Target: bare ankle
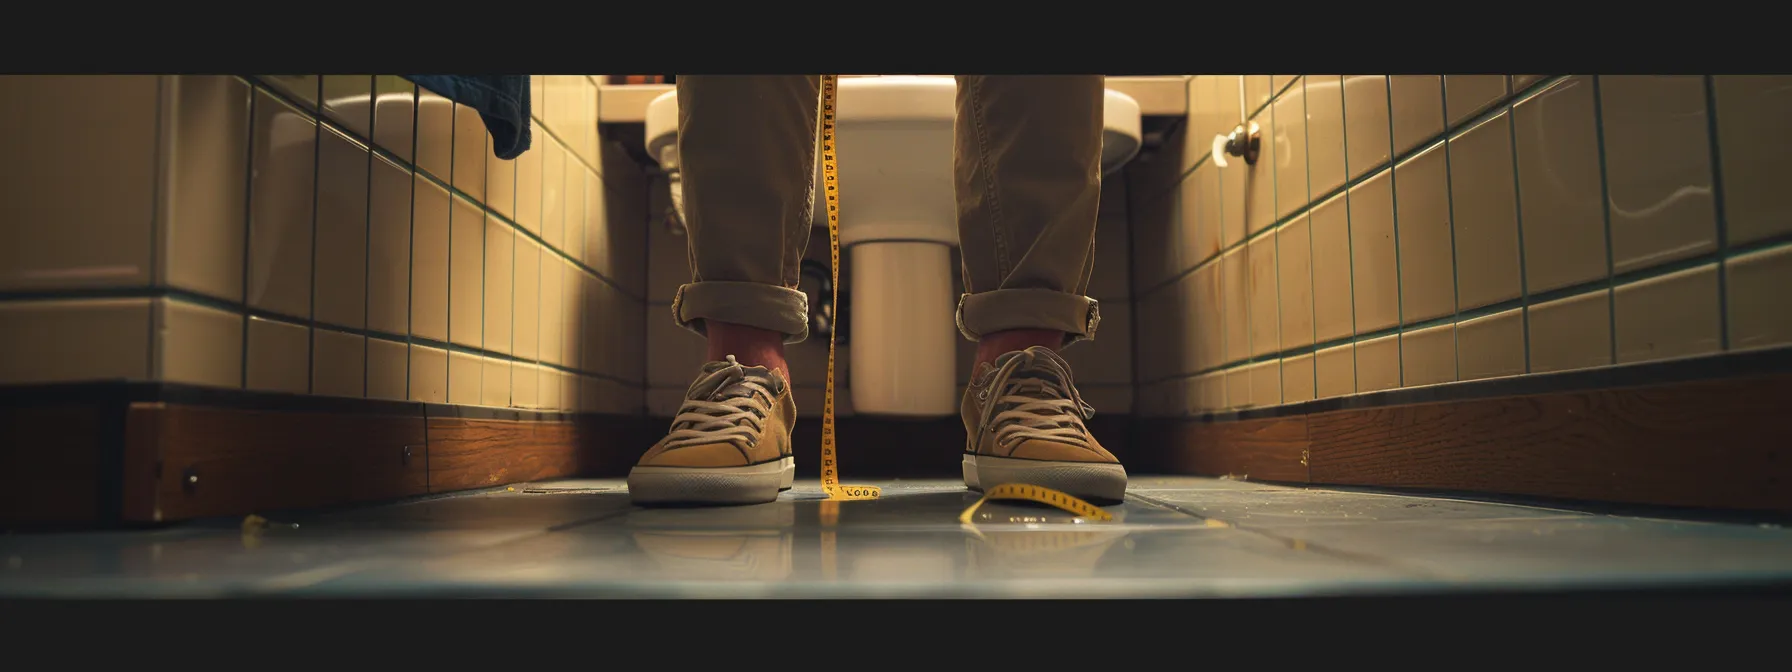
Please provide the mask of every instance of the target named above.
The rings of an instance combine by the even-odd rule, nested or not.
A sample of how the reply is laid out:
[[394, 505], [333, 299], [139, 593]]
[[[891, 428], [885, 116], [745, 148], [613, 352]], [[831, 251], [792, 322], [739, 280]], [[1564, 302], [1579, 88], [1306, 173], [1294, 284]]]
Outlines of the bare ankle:
[[993, 364], [1000, 355], [1037, 346], [1047, 347], [1056, 350], [1064, 341], [1064, 332], [1046, 329], [1013, 329], [983, 335], [979, 341], [975, 360], [973, 364], [973, 373], [985, 363]]
[[705, 330], [707, 337], [707, 361], [723, 361], [729, 355], [733, 355], [739, 363], [749, 366], [760, 366], [777, 371], [787, 384], [791, 379], [784, 348], [784, 335], [775, 331], [731, 323], [712, 321], [706, 323]]

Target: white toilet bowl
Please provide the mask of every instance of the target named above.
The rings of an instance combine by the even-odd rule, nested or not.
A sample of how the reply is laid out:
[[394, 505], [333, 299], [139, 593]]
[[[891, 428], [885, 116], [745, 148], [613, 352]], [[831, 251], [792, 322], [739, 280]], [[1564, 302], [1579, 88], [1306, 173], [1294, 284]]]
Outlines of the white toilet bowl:
[[[840, 192], [840, 244], [851, 257], [852, 275], [843, 284], [852, 291], [850, 373], [853, 407], [858, 414], [919, 417], [951, 416], [958, 411], [955, 309], [958, 297], [953, 294], [951, 247], [958, 245], [953, 167], [956, 81], [951, 76], [879, 76], [840, 78], [837, 100], [836, 137]], [[1105, 94], [1102, 174], [1111, 175], [1137, 154], [1142, 139], [1139, 103], [1122, 93], [1108, 89]], [[648, 107], [645, 132], [647, 151], [670, 174], [674, 207], [683, 215], [677, 156], [677, 101], [675, 92], [658, 96]], [[814, 225], [827, 226], [818, 153]]]

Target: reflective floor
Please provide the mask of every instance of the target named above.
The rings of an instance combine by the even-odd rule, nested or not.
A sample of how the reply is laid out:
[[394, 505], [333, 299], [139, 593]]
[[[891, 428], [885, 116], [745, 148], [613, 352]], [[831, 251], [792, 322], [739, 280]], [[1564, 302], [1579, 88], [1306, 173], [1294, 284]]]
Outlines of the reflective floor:
[[159, 597], [308, 596], [467, 597], [1154, 597], [1338, 595], [1551, 587], [1705, 585], [1758, 580], [1792, 580], [1792, 532], [1774, 525], [1655, 519], [1454, 499], [1297, 488], [1201, 478], [1135, 478], [1126, 502], [1108, 508], [1115, 520], [1095, 523], [1031, 504], [986, 503], [966, 526], [957, 517], [978, 498], [954, 481], [890, 481], [878, 501], [826, 502], [812, 480], [765, 506], [645, 510], [631, 505], [620, 480], [555, 481], [350, 510], [270, 516], [267, 527], [245, 529], [240, 520], [195, 522], [154, 531], [8, 534], [0, 538], [0, 596]]

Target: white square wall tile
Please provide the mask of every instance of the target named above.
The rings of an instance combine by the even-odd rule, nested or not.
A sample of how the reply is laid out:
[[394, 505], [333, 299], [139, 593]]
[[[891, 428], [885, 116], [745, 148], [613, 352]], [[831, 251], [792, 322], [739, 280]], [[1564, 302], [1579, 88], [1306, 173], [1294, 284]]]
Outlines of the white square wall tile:
[[1749, 243], [1792, 232], [1792, 200], [1785, 198], [1786, 176], [1792, 174], [1792, 98], [1792, 75], [1720, 75], [1712, 77], [1727, 235], [1730, 244]]
[[564, 234], [564, 178], [566, 167], [566, 153], [563, 147], [551, 137], [545, 136], [540, 138], [542, 149], [540, 233], [543, 242], [553, 249], [562, 251], [566, 249]]
[[[1194, 407], [1206, 412], [1215, 412], [1224, 410], [1229, 407], [1226, 397], [1226, 375], [1220, 371], [1197, 377], [1193, 382]], [[1171, 409], [1173, 415], [1182, 415], [1186, 412], [1181, 408]], [[1177, 386], [1178, 393], [1183, 394], [1184, 386]], [[1171, 381], [1172, 385], [1177, 381]]]
[[1468, 121], [1505, 98], [1508, 93], [1508, 79], [1506, 75], [1443, 75], [1445, 95], [1445, 111], [1449, 126], [1454, 127]]
[[1456, 308], [1454, 255], [1449, 190], [1450, 178], [1446, 147], [1438, 142], [1399, 163], [1394, 171], [1395, 217], [1397, 232], [1401, 323], [1410, 324], [1453, 314]]
[[310, 328], [301, 325], [251, 316], [248, 323], [245, 385], [248, 389], [299, 394], [310, 393]]
[[1538, 93], [1515, 104], [1513, 114], [1524, 261], [1529, 293], [1535, 294], [1605, 277], [1608, 271], [1593, 82], [1589, 76], [1574, 76], [1557, 82]]
[[1314, 318], [1314, 338], [1316, 343], [1325, 343], [1354, 334], [1352, 271], [1351, 267], [1349, 214], [1346, 193], [1340, 193], [1313, 208], [1309, 216], [1313, 253], [1311, 257]]
[[410, 299], [410, 334], [441, 342], [448, 341], [450, 262], [450, 197], [447, 191], [419, 173], [415, 178], [414, 191], [415, 198], [411, 232], [412, 243]]
[[1317, 398], [1327, 398], [1348, 395], [1356, 392], [1356, 381], [1354, 345], [1347, 343], [1342, 345], [1316, 351], [1314, 357]]
[[506, 359], [484, 358], [481, 388], [481, 405], [494, 407], [509, 407], [511, 401], [512, 363]]
[[1714, 353], [1723, 350], [1718, 265], [1709, 264], [1656, 277], [1618, 285], [1613, 292], [1613, 312], [1617, 363], [1629, 363]]
[[346, 397], [364, 397], [366, 381], [366, 340], [363, 336], [325, 329], [313, 330], [312, 382], [312, 394]]
[[1397, 334], [1355, 343], [1355, 362], [1356, 390], [1359, 394], [1396, 388], [1401, 386], [1401, 345]]
[[[1141, 375], [1151, 376], [1170, 372], [1153, 369], [1174, 369], [1176, 373], [1191, 373], [1216, 367], [1226, 362], [1224, 297], [1221, 291], [1220, 278], [1221, 265], [1211, 263], [1201, 267], [1178, 283], [1164, 290], [1163, 300], [1152, 319], [1163, 321], [1167, 329], [1159, 334], [1141, 330], [1140, 337], [1150, 336], [1163, 339], [1163, 350], [1168, 360], [1163, 365], [1141, 360]], [[1179, 316], [1180, 320], [1168, 321]]]
[[1282, 376], [1280, 360], [1271, 360], [1250, 365], [1247, 369], [1251, 378], [1251, 404], [1255, 407], [1268, 407], [1282, 404]]
[[341, 74], [341, 75], [321, 75], [321, 90], [320, 109], [327, 118], [343, 126], [360, 138], [370, 138], [374, 106], [374, 75]]
[[[1253, 167], [1241, 161], [1231, 161], [1227, 167], [1218, 170], [1220, 213], [1220, 236], [1222, 249], [1231, 249], [1242, 242], [1248, 233], [1247, 222], [1247, 211], [1250, 207], [1249, 186], [1252, 180], [1250, 176]], [[1267, 165], [1267, 161], [1260, 161], [1259, 165]], [[1176, 217], [1172, 216], [1169, 221], [1175, 221]]]
[[[1125, 172], [1131, 184], [1128, 190], [1133, 252], [1131, 278], [1135, 293], [1149, 291], [1175, 275], [1185, 264], [1181, 257], [1190, 232], [1185, 223], [1190, 221], [1182, 213], [1183, 197], [1179, 191], [1147, 197], [1143, 195], [1151, 180], [1140, 175], [1145, 169], [1134, 169]], [[673, 292], [657, 289], [654, 294], [656, 301], [670, 301]], [[689, 273], [682, 278], [669, 278], [673, 290], [694, 276]], [[685, 245], [688, 237], [666, 237], [680, 245]], [[679, 265], [689, 272], [688, 258]], [[669, 245], [660, 246], [660, 254], [671, 255], [664, 251]], [[1210, 198], [1220, 198], [1216, 191]], [[955, 282], [962, 284], [962, 277]]]
[[1396, 325], [1400, 320], [1398, 261], [1396, 254], [1393, 187], [1393, 170], [1385, 170], [1350, 188], [1348, 201], [1351, 267], [1355, 330], [1356, 334], [1370, 333]]
[[379, 147], [408, 162], [413, 159], [413, 149], [418, 86], [399, 75], [377, 75], [374, 82], [376, 97], [374, 105], [374, 123], [373, 141]]
[[367, 147], [332, 128], [325, 128], [320, 136], [315, 251], [314, 295], [316, 303], [313, 318], [319, 322], [359, 329], [365, 327], [368, 273], [369, 151]]
[[1258, 357], [1277, 351], [1280, 346], [1280, 309], [1278, 297], [1277, 240], [1276, 235], [1262, 235], [1253, 239], [1247, 244], [1245, 254], [1248, 267], [1246, 273], [1247, 291], [1250, 303], [1248, 310], [1250, 325], [1250, 356]]
[[242, 388], [244, 381], [244, 354], [245, 322], [241, 314], [173, 299], [155, 299], [154, 357], [155, 377], [163, 381], [229, 388]]
[[590, 171], [582, 164], [569, 158], [564, 176], [564, 185], [562, 190], [563, 208], [563, 252], [570, 258], [581, 263], [588, 263], [585, 259], [586, 242], [585, 191]]
[[1599, 290], [1530, 306], [1527, 315], [1530, 372], [1536, 373], [1598, 367], [1611, 364], [1613, 354], [1610, 292]]
[[1436, 138], [1444, 129], [1444, 102], [1441, 75], [1391, 75], [1389, 79], [1390, 112], [1392, 131], [1392, 151], [1395, 156], [1399, 156]]
[[149, 339], [151, 334], [151, 304], [149, 299], [87, 299], [75, 300], [0, 302], [0, 385], [118, 379], [145, 380], [151, 376]]
[[511, 226], [494, 217], [487, 216], [484, 220], [484, 254], [483, 349], [506, 354], [512, 353], [513, 304], [514, 298], [514, 260], [517, 235]]
[[1344, 100], [1343, 85], [1338, 75], [1306, 75], [1304, 79], [1309, 175], [1309, 192], [1315, 198], [1323, 197], [1343, 186], [1346, 180]]
[[1457, 359], [1458, 375], [1462, 381], [1523, 374], [1526, 370], [1524, 310], [1519, 309], [1512, 310], [1462, 321], [1457, 324]]
[[1613, 272], [1624, 273], [1708, 252], [1718, 247], [1705, 82], [1704, 76], [1629, 75], [1599, 77]]
[[1231, 409], [1239, 409], [1251, 407], [1255, 402], [1252, 389], [1254, 378], [1249, 367], [1240, 366], [1225, 371], [1224, 376], [1226, 395], [1226, 408]]
[[315, 112], [318, 104], [320, 81], [319, 75], [259, 75], [255, 76], [263, 85], [292, 99], [303, 109], [308, 112]]
[[[1183, 237], [1184, 254], [1178, 261], [1181, 266], [1203, 263], [1222, 253], [1223, 197], [1220, 182], [1221, 169], [1209, 162], [1201, 165], [1185, 180], [1184, 185], [1192, 185], [1189, 190], [1183, 192], [1181, 219], [1184, 225], [1180, 232]], [[1194, 226], [1191, 230], [1188, 226], [1192, 217]]]
[[1251, 346], [1251, 331], [1250, 310], [1252, 306], [1246, 248], [1238, 247], [1224, 254], [1220, 261], [1220, 287], [1223, 316], [1225, 363], [1243, 360], [1250, 356]]
[[534, 408], [538, 406], [540, 369], [535, 365], [518, 362], [512, 364], [511, 371], [511, 406], [518, 408]]
[[1457, 381], [1457, 349], [1455, 324], [1445, 324], [1401, 333], [1400, 347], [1401, 365], [1401, 381], [1404, 388]]
[[514, 220], [516, 211], [516, 159], [500, 159], [489, 152], [486, 156], [486, 193], [484, 203], [500, 215], [508, 219]]
[[1344, 75], [1343, 80], [1343, 92], [1345, 128], [1346, 168], [1349, 179], [1355, 179], [1387, 164], [1390, 158], [1391, 138], [1388, 81], [1387, 75]]
[[403, 335], [409, 332], [410, 310], [412, 192], [414, 179], [408, 169], [377, 154], [372, 159], [369, 196], [370, 202], [367, 279], [367, 329], [394, 335]]
[[1514, 177], [1512, 137], [1509, 113], [1502, 112], [1492, 118], [1466, 129], [1449, 140], [1449, 183], [1459, 309], [1468, 310], [1520, 297], [1522, 291], [1520, 272], [1516, 182]]
[[579, 395], [580, 391], [579, 376], [565, 371], [560, 371], [557, 378], [560, 386], [560, 395], [557, 409], [564, 412], [576, 412], [579, 407]]
[[1778, 247], [1735, 257], [1725, 262], [1729, 339], [1730, 349], [1743, 350], [1792, 344], [1792, 312], [1786, 309], [1785, 288], [1792, 287], [1792, 247]]
[[458, 195], [453, 197], [450, 223], [448, 311], [450, 340], [455, 344], [476, 348], [483, 347], [484, 316], [483, 312], [485, 263], [484, 255], [485, 215], [478, 205]]
[[1281, 221], [1308, 205], [1308, 167], [1306, 121], [1307, 116], [1304, 89], [1298, 82], [1275, 101], [1273, 111], [1274, 156], [1276, 220]]
[[533, 234], [539, 235], [541, 231], [541, 210], [542, 202], [544, 142], [532, 142], [531, 146], [515, 160], [515, 210], [514, 221], [525, 230]]
[[455, 127], [453, 147], [452, 185], [459, 191], [479, 202], [484, 202], [487, 197], [487, 157], [492, 155], [488, 145], [489, 135], [479, 114], [475, 109], [462, 104], [455, 104], [454, 109], [454, 121]]
[[566, 293], [566, 266], [558, 255], [545, 250], [541, 258], [539, 323], [538, 334], [539, 342], [538, 359], [542, 362], [560, 365], [565, 363], [563, 344], [564, 334], [563, 327], [565, 318], [564, 297]]
[[418, 87], [419, 94], [417, 102], [416, 122], [416, 166], [439, 180], [450, 181], [453, 159], [454, 113], [454, 102], [425, 88]]
[[563, 387], [560, 378], [564, 373], [558, 370], [547, 367], [537, 366], [535, 379], [537, 384], [536, 407], [543, 409], [551, 410], [560, 408]]
[[561, 298], [561, 336], [562, 366], [572, 370], [581, 370], [582, 361], [585, 311], [587, 294], [594, 291], [594, 287], [598, 282], [595, 276], [577, 267], [572, 262], [561, 260], [563, 292]]
[[[0, 289], [17, 290], [146, 285], [151, 281], [152, 231], [156, 202], [158, 76], [12, 76], [0, 78], [0, 121], [8, 130], [3, 160], [8, 164], [5, 179], [0, 180], [0, 197], [6, 204], [0, 231]], [[103, 194], [105, 198], [70, 198], [72, 184], [85, 194]]]
[[407, 343], [377, 338], [369, 338], [367, 342], [367, 398], [394, 400], [408, 400], [410, 358]]
[[1316, 394], [1315, 355], [1308, 353], [1282, 359], [1281, 364], [1281, 385], [1284, 403], [1296, 403], [1314, 399]]
[[481, 403], [484, 391], [482, 379], [485, 366], [483, 357], [461, 352], [450, 352], [448, 362], [448, 403], [463, 405], [477, 405]]
[[444, 349], [412, 344], [409, 350], [410, 361], [409, 370], [409, 400], [433, 403], [448, 403], [448, 352]]
[[175, 105], [171, 156], [166, 157], [171, 182], [165, 220], [160, 225], [161, 260], [156, 266], [161, 284], [232, 301], [241, 301], [243, 294], [243, 264], [249, 160], [251, 85], [234, 76], [185, 75], [166, 78]]
[[1275, 157], [1279, 154], [1273, 122], [1273, 109], [1266, 109], [1251, 120], [1260, 126], [1260, 145], [1261, 157], [1257, 163], [1233, 162], [1226, 170], [1235, 172], [1225, 178], [1238, 177], [1246, 181], [1246, 200], [1244, 204], [1247, 235], [1253, 235], [1267, 228], [1277, 220], [1277, 191]]
[[536, 360], [540, 349], [541, 275], [541, 266], [545, 255], [540, 245], [525, 236], [518, 235], [516, 239], [513, 276], [512, 331], [512, 354], [523, 360]]
[[311, 317], [313, 229], [318, 125], [313, 118], [262, 90], [254, 102], [252, 169], [250, 184], [249, 256], [246, 299], [250, 306], [297, 318]]
[[[1303, 214], [1275, 232], [1275, 242], [1277, 249], [1277, 287], [1280, 316], [1280, 350], [1286, 350], [1311, 345], [1313, 341], [1314, 314], [1311, 243], [1309, 217]], [[1338, 254], [1335, 249], [1327, 253]]]

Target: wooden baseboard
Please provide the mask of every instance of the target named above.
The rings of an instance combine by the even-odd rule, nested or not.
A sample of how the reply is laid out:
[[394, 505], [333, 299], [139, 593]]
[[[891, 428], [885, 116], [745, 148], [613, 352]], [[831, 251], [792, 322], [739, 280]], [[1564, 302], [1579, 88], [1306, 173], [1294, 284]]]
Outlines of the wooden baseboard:
[[1649, 505], [1762, 510], [1792, 510], [1792, 430], [1787, 418], [1792, 405], [1792, 372], [1673, 382], [1359, 408], [1341, 408], [1306, 414], [1224, 420], [1153, 420], [1140, 422], [1137, 441], [1155, 447], [1140, 468], [1171, 473], [1232, 476], [1276, 482], [1459, 491]]
[[646, 434], [645, 417], [554, 413], [441, 406], [431, 404], [316, 398], [133, 383], [111, 383], [0, 389], [0, 523], [16, 525], [95, 525], [149, 523], [373, 502], [577, 475], [612, 475]]

